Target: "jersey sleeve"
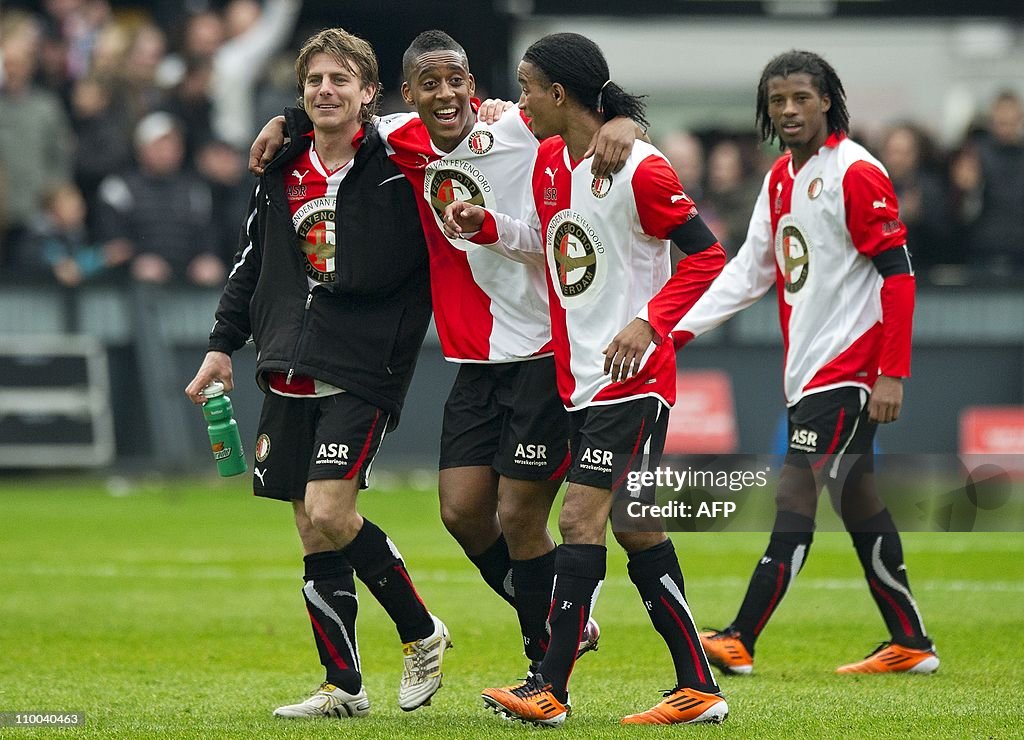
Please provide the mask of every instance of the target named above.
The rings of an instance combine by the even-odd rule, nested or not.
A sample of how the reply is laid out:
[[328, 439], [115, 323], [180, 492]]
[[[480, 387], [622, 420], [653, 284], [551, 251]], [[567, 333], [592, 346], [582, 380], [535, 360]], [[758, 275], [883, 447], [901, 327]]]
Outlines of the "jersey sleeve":
[[891, 181], [879, 167], [867, 161], [859, 160], [850, 165], [843, 178], [844, 203], [846, 212], [846, 224], [855, 248], [866, 257], [870, 259], [891, 248], [903, 246], [906, 241], [906, 228], [899, 218], [897, 199]]
[[774, 254], [768, 192], [769, 174], [765, 178], [754, 208], [746, 238], [735, 257], [726, 266], [710, 287], [676, 325], [672, 335], [677, 347], [723, 323], [741, 310], [753, 304], [765, 294], [775, 281], [777, 269]]
[[659, 343], [670, 334], [676, 324], [696, 303], [722, 271], [727, 259], [723, 247], [716, 242], [708, 248], [680, 260], [674, 273], [660, 290], [648, 302], [637, 317], [647, 321], [656, 333]]
[[885, 278], [881, 290], [883, 340], [879, 364], [879, 373], [887, 376], [905, 378], [911, 376], [912, 332], [912, 323], [915, 299], [916, 283], [914, 274], [897, 274]]
[[540, 223], [534, 210], [531, 218], [524, 220], [515, 219], [508, 215], [490, 210], [486, 208], [484, 222], [479, 231], [468, 237], [471, 242], [485, 247], [514, 261], [534, 265], [544, 265], [545, 260], [540, 232]]
[[660, 239], [669, 239], [673, 231], [698, 215], [696, 205], [685, 193], [675, 172], [663, 157], [652, 154], [639, 163], [632, 179], [632, 184], [640, 228], [645, 234]]
[[263, 231], [259, 216], [259, 203], [265, 197], [263, 190], [265, 181], [260, 179], [249, 197], [248, 215], [240, 231], [238, 249], [215, 314], [215, 322], [208, 339], [208, 350], [224, 352], [230, 354], [245, 344], [251, 334], [250, 304], [262, 267], [262, 248], [261, 235]]
[[414, 112], [402, 112], [376, 118], [374, 123], [384, 143], [389, 156], [407, 160], [417, 160], [423, 144], [419, 137], [410, 136], [408, 123], [418, 119], [418, 114]]
[[[534, 265], [545, 265], [544, 246], [541, 237], [541, 224], [534, 197], [532, 187], [527, 187], [520, 193], [521, 203], [518, 212], [524, 218], [518, 219], [507, 214], [484, 208], [485, 217], [479, 231], [466, 234], [464, 238], [475, 244], [485, 247], [514, 261]], [[530, 169], [533, 174], [531, 181], [536, 179], [537, 157], [535, 153]]]
[[683, 190], [675, 172], [662, 156], [650, 155], [640, 162], [632, 179], [639, 226], [644, 234], [659, 239], [671, 239], [687, 256], [679, 262], [675, 271], [668, 281], [639, 313], [638, 317], [647, 321], [661, 340], [667, 337], [678, 321], [704, 293], [721, 271], [726, 261], [724, 250], [699, 216], [696, 206]]

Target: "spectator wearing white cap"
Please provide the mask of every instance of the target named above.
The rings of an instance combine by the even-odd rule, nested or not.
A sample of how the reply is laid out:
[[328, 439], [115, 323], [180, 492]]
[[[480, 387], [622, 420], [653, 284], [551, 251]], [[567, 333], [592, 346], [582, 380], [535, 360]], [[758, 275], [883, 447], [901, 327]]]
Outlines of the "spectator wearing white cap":
[[212, 199], [209, 187], [194, 173], [184, 168], [184, 136], [179, 121], [166, 112], [154, 112], [144, 117], [136, 127], [133, 139], [137, 166], [123, 174], [109, 176], [100, 185], [97, 225], [102, 240], [121, 238], [131, 242], [136, 252], [129, 269], [136, 281], [161, 284], [183, 279], [200, 286], [214, 286], [222, 283], [225, 276], [225, 263], [217, 256], [212, 219]]

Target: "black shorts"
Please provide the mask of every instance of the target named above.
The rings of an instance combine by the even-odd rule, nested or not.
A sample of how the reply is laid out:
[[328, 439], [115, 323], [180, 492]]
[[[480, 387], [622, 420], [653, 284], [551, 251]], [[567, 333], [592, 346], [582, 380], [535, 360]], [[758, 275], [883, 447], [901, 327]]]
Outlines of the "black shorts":
[[657, 398], [647, 397], [614, 404], [590, 406], [570, 414], [574, 430], [571, 443], [573, 461], [568, 475], [569, 482], [616, 491], [622, 488], [629, 473], [644, 469], [653, 469], [659, 465], [664, 448], [668, 423], [669, 409]]
[[342, 393], [319, 398], [294, 398], [268, 393], [263, 403], [255, 451], [253, 487], [255, 495], [283, 500], [304, 499], [306, 482], [313, 480], [352, 479], [358, 475], [361, 488], [366, 488], [370, 466], [382, 442], [389, 418], [388, 413], [349, 393]]
[[439, 469], [469, 466], [490, 466], [501, 475], [518, 480], [560, 480], [569, 467], [569, 416], [558, 395], [553, 356], [518, 362], [493, 364], [462, 364], [445, 406], [440, 450]]
[[877, 425], [869, 420], [867, 408], [868, 392], [857, 387], [842, 387], [837, 389], [807, 395], [788, 410], [788, 444], [786, 463], [800, 467], [809, 467], [822, 471], [831, 478], [836, 479], [840, 470], [858, 460], [864, 473], [873, 471], [873, 443]]

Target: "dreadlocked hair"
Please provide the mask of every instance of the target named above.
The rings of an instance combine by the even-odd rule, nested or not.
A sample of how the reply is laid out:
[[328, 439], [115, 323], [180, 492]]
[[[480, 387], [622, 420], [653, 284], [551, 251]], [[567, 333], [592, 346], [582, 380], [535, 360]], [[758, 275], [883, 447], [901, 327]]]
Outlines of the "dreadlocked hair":
[[403, 75], [407, 81], [411, 78], [416, 59], [423, 54], [433, 51], [455, 51], [461, 56], [468, 71], [468, 57], [463, 47], [448, 34], [443, 31], [434, 29], [422, 32], [413, 40], [403, 55]]
[[649, 125], [645, 115], [644, 96], [631, 95], [610, 79], [609, 67], [601, 49], [591, 40], [577, 33], [554, 33], [546, 36], [533, 43], [523, 55], [523, 59], [541, 70], [550, 84], [558, 83], [584, 108], [597, 112], [607, 121], [618, 116], [626, 116], [645, 128]]
[[777, 135], [768, 112], [768, 81], [774, 77], [787, 77], [794, 74], [807, 73], [814, 81], [820, 94], [830, 98], [831, 106], [826, 113], [828, 129], [832, 133], [841, 133], [845, 134], [849, 132], [849, 114], [846, 104], [845, 91], [839, 78], [832, 66], [819, 55], [809, 51], [791, 50], [775, 57], [766, 65], [760, 79], [757, 90], [757, 108], [756, 121], [763, 141], [774, 142]]

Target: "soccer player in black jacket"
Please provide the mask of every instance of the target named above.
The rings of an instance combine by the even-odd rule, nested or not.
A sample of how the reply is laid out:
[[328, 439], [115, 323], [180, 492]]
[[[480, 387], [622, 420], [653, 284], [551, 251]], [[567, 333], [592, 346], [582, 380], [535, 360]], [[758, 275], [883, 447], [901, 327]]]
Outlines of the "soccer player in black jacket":
[[357, 512], [356, 499], [385, 433], [396, 425], [430, 315], [429, 274], [425, 247], [411, 185], [389, 160], [374, 126], [363, 125], [374, 115], [380, 86], [377, 61], [370, 44], [340, 29], [325, 29], [306, 41], [295, 64], [304, 110], [313, 123], [313, 133], [301, 135], [294, 117], [288, 121], [292, 143], [271, 162], [253, 192], [238, 254], [219, 305], [204, 362], [185, 392], [193, 402], [202, 403], [201, 390], [215, 379], [232, 388], [231, 353], [252, 337], [257, 349], [257, 382], [266, 394], [255, 451], [254, 488], [256, 495], [291, 501], [305, 556], [305, 600], [326, 680], [307, 700], [275, 710], [282, 717], [345, 717], [369, 712], [355, 636], [356, 599], [353, 572], [361, 579], [393, 619], [404, 646], [404, 669], [398, 703], [406, 712], [427, 704], [440, 685], [443, 654], [450, 642], [445, 624], [429, 613], [415, 589], [398, 550], [382, 530]]

